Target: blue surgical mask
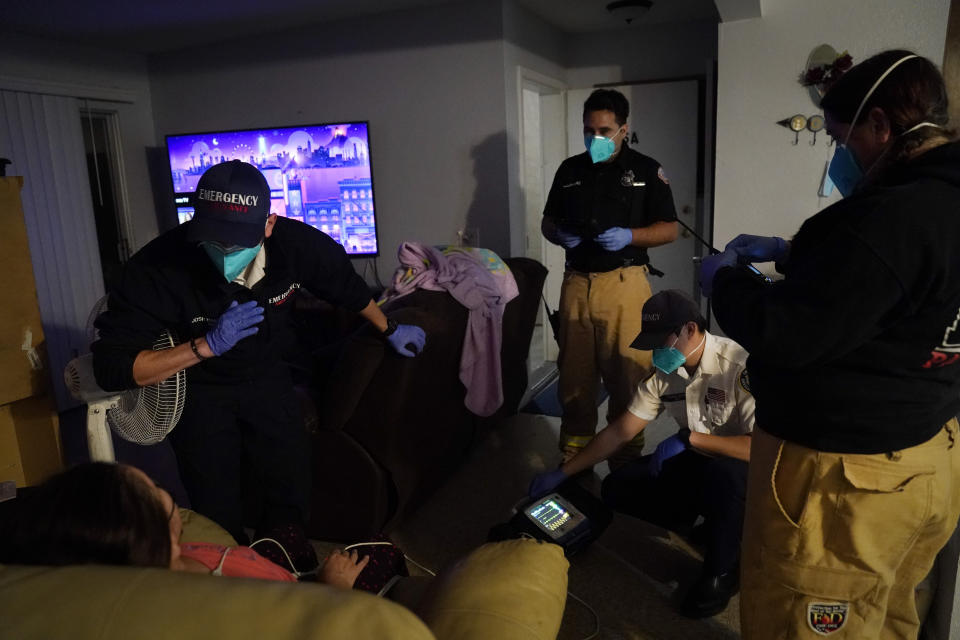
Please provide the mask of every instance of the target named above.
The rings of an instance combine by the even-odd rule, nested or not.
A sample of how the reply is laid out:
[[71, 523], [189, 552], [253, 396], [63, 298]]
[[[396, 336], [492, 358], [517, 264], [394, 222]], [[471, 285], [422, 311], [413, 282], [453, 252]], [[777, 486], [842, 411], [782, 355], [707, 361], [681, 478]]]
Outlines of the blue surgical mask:
[[[679, 335], [670, 347], [662, 347], [653, 349], [652, 361], [654, 366], [663, 373], [668, 375], [679, 369], [685, 362], [689, 355], [682, 352], [674, 346], [679, 340]], [[689, 354], [695, 353], [705, 341], [706, 334], [701, 341]]]
[[262, 246], [259, 244], [253, 247], [227, 252], [217, 245], [212, 243], [202, 243], [201, 246], [213, 262], [216, 267], [223, 275], [227, 282], [232, 282], [247, 266], [256, 256]]
[[665, 374], [671, 374], [686, 362], [686, 356], [672, 345], [671, 347], [664, 347], [653, 349], [652, 362], [655, 367]]
[[844, 198], [849, 196], [862, 178], [863, 172], [859, 164], [847, 144], [838, 144], [835, 150], [828, 169], [828, 176]]
[[613, 156], [616, 149], [616, 144], [612, 138], [607, 138], [603, 136], [593, 136], [589, 134], [585, 134], [584, 139], [585, 146], [589, 153], [594, 164], [604, 162]]
[[[879, 77], [865, 95], [855, 113], [843, 142], [837, 146], [828, 168], [828, 176], [836, 187], [844, 197], [849, 196], [863, 177], [864, 172], [848, 145], [850, 137], [859, 119], [862, 110], [873, 93], [882, 82], [897, 66], [906, 61], [917, 56], [910, 54], [896, 61]], [[919, 127], [919, 125], [910, 129], [907, 133]], [[921, 123], [925, 125], [930, 123]]]

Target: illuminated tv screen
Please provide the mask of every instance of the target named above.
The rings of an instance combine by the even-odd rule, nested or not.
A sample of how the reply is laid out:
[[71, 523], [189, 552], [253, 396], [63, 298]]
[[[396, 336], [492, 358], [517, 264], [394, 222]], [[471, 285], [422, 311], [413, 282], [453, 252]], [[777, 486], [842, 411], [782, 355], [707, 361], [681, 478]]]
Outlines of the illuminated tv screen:
[[303, 222], [320, 230], [342, 245], [350, 256], [368, 257], [379, 255], [367, 122], [340, 123], [167, 135], [166, 141], [178, 221], [182, 223], [192, 218], [194, 211], [189, 200], [203, 172], [212, 165], [236, 159], [255, 165], [264, 175], [271, 189], [271, 212]]

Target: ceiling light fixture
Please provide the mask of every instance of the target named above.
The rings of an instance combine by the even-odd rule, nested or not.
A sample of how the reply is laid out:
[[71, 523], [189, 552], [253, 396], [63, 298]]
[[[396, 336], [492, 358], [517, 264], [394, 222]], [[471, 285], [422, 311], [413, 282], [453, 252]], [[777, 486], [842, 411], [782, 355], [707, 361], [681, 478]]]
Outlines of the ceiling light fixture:
[[607, 4], [606, 8], [608, 12], [624, 19], [627, 24], [631, 24], [633, 20], [642, 16], [652, 7], [653, 3], [651, 0], [617, 0]]

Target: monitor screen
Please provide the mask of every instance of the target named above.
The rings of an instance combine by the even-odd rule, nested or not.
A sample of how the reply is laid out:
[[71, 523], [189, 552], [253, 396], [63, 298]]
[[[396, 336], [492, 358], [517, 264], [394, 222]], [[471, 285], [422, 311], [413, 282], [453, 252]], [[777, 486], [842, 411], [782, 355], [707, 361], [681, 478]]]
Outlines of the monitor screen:
[[202, 173], [213, 164], [237, 159], [254, 165], [263, 173], [271, 189], [271, 212], [303, 222], [320, 230], [342, 245], [349, 255], [367, 257], [378, 255], [378, 246], [367, 122], [342, 123], [168, 135], [166, 141], [178, 220], [180, 224], [193, 217], [190, 197]]

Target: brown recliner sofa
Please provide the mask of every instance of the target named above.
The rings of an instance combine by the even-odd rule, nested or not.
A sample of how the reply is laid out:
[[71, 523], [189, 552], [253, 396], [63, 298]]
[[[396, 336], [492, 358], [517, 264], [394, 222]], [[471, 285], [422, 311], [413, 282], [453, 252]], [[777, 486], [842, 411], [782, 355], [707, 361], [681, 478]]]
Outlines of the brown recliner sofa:
[[464, 407], [465, 389], [458, 376], [468, 311], [447, 293], [419, 290], [394, 301], [385, 311], [399, 322], [419, 325], [425, 330], [428, 342], [417, 358], [405, 358], [394, 353], [378, 336], [362, 328], [348, 335], [334, 361], [317, 364], [319, 381], [299, 387], [304, 405], [305, 421], [313, 439], [313, 495], [308, 534], [317, 539], [354, 541], [389, 531], [437, 490], [461, 464], [470, 448], [485, 431], [496, 427], [502, 417], [516, 412], [527, 385], [527, 358], [547, 271], [539, 262], [526, 258], [507, 258], [507, 263], [518, 285], [519, 295], [507, 304], [504, 312], [501, 357], [504, 403], [492, 417], [480, 418]]

